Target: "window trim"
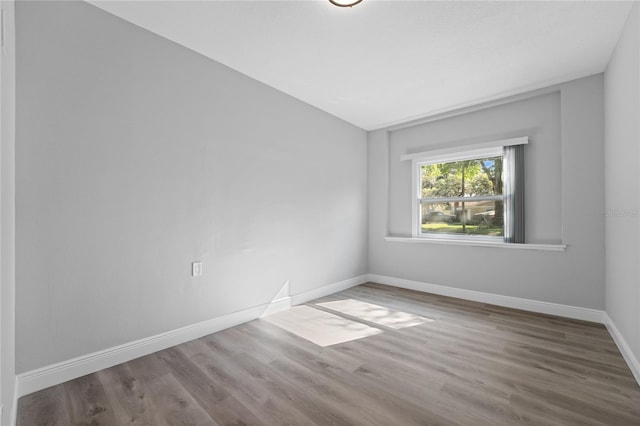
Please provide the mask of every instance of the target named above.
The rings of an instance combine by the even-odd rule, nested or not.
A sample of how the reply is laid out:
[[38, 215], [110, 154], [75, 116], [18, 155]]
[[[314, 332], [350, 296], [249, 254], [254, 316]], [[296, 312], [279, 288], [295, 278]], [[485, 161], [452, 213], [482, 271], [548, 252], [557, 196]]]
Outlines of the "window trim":
[[[470, 145], [446, 146], [447, 147], [438, 146], [431, 150], [416, 153], [401, 155], [401, 161], [411, 160], [411, 165], [412, 223], [412, 238], [439, 240], [479, 241], [494, 242], [503, 241], [502, 237], [488, 236], [462, 235], [445, 234], [441, 236], [433, 234], [427, 235], [421, 232], [420, 207], [423, 200], [432, 200], [421, 197], [421, 175], [418, 170], [423, 165], [467, 160], [498, 155], [502, 156], [502, 150], [505, 146], [522, 145], [528, 144], [528, 136], [498, 140]], [[450, 198], [459, 198], [459, 201], [480, 201], [475, 197], [448, 197]], [[432, 199], [436, 201], [441, 199]]]
[[565, 244], [537, 244], [527, 243], [523, 244], [517, 243], [507, 243], [500, 241], [490, 241], [486, 240], [480, 241], [467, 238], [462, 239], [442, 238], [426, 238], [420, 237], [416, 238], [397, 236], [388, 236], [383, 237], [385, 242], [406, 243], [454, 245], [474, 247], [500, 248], [507, 249], [525, 250], [552, 251], [562, 252], [566, 251], [568, 246]]
[[504, 139], [472, 144], [438, 144], [426, 149], [425, 151], [401, 155], [400, 160], [402, 161], [418, 159], [424, 159], [449, 154], [453, 157], [457, 154], [475, 150], [481, 150], [487, 148], [502, 148], [508, 146], [528, 144], [528, 136]]
[[414, 159], [417, 165], [427, 165], [452, 162], [469, 160], [486, 157], [502, 156], [502, 147], [494, 147], [490, 148], [477, 149], [458, 151], [454, 153], [420, 153], [428, 155], [425, 157], [419, 157], [411, 160], [413, 163]]

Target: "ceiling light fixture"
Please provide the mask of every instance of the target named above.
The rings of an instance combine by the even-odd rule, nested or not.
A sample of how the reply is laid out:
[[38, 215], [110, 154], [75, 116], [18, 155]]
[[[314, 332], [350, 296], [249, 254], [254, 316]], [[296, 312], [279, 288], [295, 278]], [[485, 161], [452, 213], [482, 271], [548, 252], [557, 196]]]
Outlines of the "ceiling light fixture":
[[330, 3], [336, 6], [341, 7], [351, 7], [358, 4], [359, 3], [363, 1], [361, 0], [355, 0], [357, 1], [349, 0], [329, 0]]

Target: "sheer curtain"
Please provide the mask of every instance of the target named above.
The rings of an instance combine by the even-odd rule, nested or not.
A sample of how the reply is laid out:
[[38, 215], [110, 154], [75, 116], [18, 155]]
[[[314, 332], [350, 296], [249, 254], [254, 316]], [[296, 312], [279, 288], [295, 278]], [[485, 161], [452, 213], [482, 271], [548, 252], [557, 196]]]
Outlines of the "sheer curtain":
[[524, 151], [525, 145], [514, 145], [503, 147], [503, 151], [504, 193], [505, 202], [504, 221], [504, 241], [508, 243], [525, 243], [525, 220], [524, 197]]

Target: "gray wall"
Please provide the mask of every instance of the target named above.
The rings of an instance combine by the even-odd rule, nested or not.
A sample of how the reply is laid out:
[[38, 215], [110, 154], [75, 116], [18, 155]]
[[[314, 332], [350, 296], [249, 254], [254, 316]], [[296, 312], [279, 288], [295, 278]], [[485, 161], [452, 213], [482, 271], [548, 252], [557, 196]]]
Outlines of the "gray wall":
[[391, 235], [411, 235], [411, 213], [412, 195], [406, 184], [411, 181], [411, 161], [397, 161], [403, 154], [426, 151], [430, 145], [485, 142], [521, 136], [529, 136], [530, 142], [526, 147], [525, 179], [528, 190], [525, 195], [526, 212], [529, 219], [525, 223], [527, 243], [558, 243], [562, 240], [560, 168], [561, 151], [560, 138], [560, 93], [558, 91], [526, 100], [518, 101], [468, 114], [392, 131], [389, 145], [390, 191], [389, 231]]
[[[22, 372], [268, 302], [289, 279], [293, 295], [367, 273], [367, 145], [364, 131], [182, 47], [81, 2], [55, 3], [20, 2], [17, 6], [17, 285], [17, 372]], [[191, 278], [190, 263], [197, 259], [204, 261], [204, 277]]]
[[1, 187], [0, 212], [0, 284], [0, 405], [2, 409], [1, 425], [11, 424], [12, 408], [14, 404], [15, 378], [15, 137], [15, 38], [14, 17], [15, 5], [13, 1], [2, 1], [1, 5], [3, 16], [3, 42], [0, 73], [0, 103], [1, 116], [0, 121], [0, 183]]
[[606, 142], [605, 146], [606, 228], [606, 311], [632, 350], [637, 360], [640, 360], [640, 278], [639, 267], [640, 247], [639, 206], [640, 176], [639, 172], [640, 154], [638, 147], [640, 143], [640, 31], [639, 27], [640, 15], [640, 7], [636, 3], [630, 13], [622, 34], [605, 73], [605, 130]]
[[[386, 130], [369, 133], [369, 226], [369, 261], [371, 273], [387, 276], [490, 293], [597, 309], [604, 309], [604, 221], [602, 212], [604, 183], [603, 161], [603, 76], [597, 75], [549, 88], [537, 96], [433, 121], [410, 128], [392, 131], [388, 139]], [[527, 243], [563, 243], [568, 245], [566, 252], [552, 252], [457, 246], [384, 242], [384, 235], [411, 236], [410, 164], [399, 160], [401, 154], [420, 151], [430, 144], [489, 141], [517, 136], [531, 136], [530, 144], [526, 149], [526, 188]]]

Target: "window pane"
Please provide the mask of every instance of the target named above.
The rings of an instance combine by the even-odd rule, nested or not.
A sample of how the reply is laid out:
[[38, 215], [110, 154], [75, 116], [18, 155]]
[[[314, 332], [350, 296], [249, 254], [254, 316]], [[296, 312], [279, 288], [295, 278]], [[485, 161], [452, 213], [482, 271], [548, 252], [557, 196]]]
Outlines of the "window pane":
[[462, 179], [454, 169], [440, 167], [445, 164], [432, 164], [430, 165], [425, 165], [421, 167], [421, 187], [422, 189], [421, 198], [450, 197], [462, 196]]
[[464, 196], [468, 197], [488, 195], [502, 195], [503, 182], [502, 173], [502, 156], [446, 163], [429, 164], [421, 166], [421, 198], [454, 197]]
[[421, 224], [420, 233], [425, 234], [449, 234], [480, 235], [504, 237], [504, 208], [503, 201], [474, 201], [443, 203], [421, 203]]

